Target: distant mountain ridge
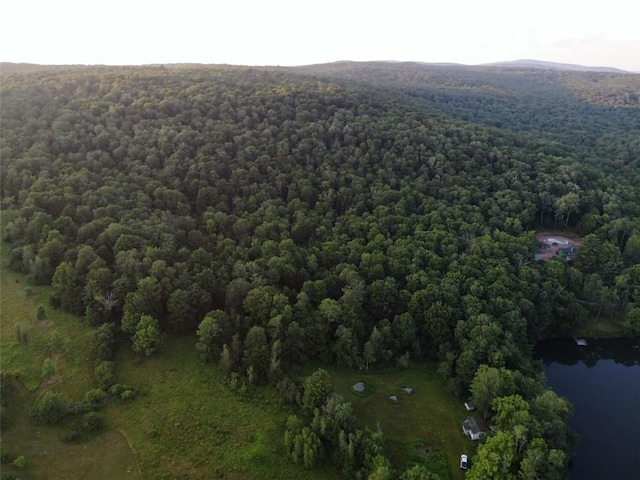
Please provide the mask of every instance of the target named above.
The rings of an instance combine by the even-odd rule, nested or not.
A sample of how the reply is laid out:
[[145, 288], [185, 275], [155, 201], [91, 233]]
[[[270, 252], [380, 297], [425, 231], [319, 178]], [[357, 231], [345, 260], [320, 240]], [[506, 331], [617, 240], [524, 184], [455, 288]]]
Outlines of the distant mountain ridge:
[[633, 73], [612, 67], [598, 66], [587, 66], [575, 64], [562, 63], [529, 59], [519, 59], [521, 60], [496, 62], [480, 64], [483, 66], [490, 66], [520, 68], [532, 68], [571, 71], [593, 72], [610, 73]]
[[[421, 65], [429, 67], [448, 67], [453, 68], [476, 67], [494, 67], [540, 69], [546, 70], [607, 73], [623, 73], [628, 74], [639, 73], [606, 66], [588, 66], [531, 59], [518, 59], [520, 60], [495, 62], [473, 65], [454, 62], [399, 61], [395, 60], [364, 61], [344, 60], [319, 64], [305, 64], [285, 68], [308, 67], [314, 67], [326, 65], [341, 65], [388, 64]], [[44, 69], [53, 69], [87, 67], [109, 67], [108, 65], [92, 64], [44, 64], [28, 63], [0, 62], [0, 73], [22, 73], [36, 71]], [[158, 67], [163, 66], [167, 68], [186, 67], [204, 67], [214, 65], [205, 63], [166, 63], [164, 64], [123, 65], [118, 66], [137, 66]], [[265, 64], [260, 67], [270, 67]]]

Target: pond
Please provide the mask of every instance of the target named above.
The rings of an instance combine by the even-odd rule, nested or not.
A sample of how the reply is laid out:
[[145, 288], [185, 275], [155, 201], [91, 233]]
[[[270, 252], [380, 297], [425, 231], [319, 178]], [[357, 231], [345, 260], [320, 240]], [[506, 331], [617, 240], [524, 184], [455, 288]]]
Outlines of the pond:
[[536, 349], [536, 356], [543, 361], [549, 385], [560, 395], [565, 397], [574, 405], [574, 414], [568, 423], [580, 436], [577, 453], [573, 459], [571, 471], [574, 480], [640, 480], [640, 342], [627, 339], [589, 339], [587, 346], [577, 346], [573, 339], [558, 339], [542, 342]]

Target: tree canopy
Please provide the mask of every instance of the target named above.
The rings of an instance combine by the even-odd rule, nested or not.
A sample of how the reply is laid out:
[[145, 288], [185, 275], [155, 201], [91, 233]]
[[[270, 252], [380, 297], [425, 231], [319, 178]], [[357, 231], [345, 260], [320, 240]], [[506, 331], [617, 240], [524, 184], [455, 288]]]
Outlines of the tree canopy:
[[[638, 75], [373, 63], [343, 63], [300, 68], [257, 68], [224, 66], [120, 67], [63, 67], [2, 74], [0, 112], [4, 128], [0, 158], [4, 240], [10, 245], [9, 267], [28, 275], [31, 283], [53, 285], [52, 305], [83, 315], [96, 329], [94, 356], [97, 362], [111, 357], [114, 326], [131, 338], [133, 349], [148, 356], [158, 348], [162, 335], [187, 332], [197, 336], [197, 349], [204, 359], [257, 383], [275, 381], [292, 367], [311, 359], [361, 368], [405, 363], [409, 358], [434, 360], [453, 392], [472, 395], [488, 419], [494, 416], [503, 429], [482, 447], [476, 476], [514, 475], [552, 478], [555, 465], [565, 466], [571, 442], [549, 443], [553, 439], [526, 418], [544, 416], [542, 384], [530, 354], [535, 341], [571, 332], [583, 323], [589, 310], [629, 315], [628, 330], [637, 333], [637, 303], [640, 299], [640, 104]], [[291, 458], [310, 468], [324, 459], [323, 438], [332, 438], [348, 451], [357, 434], [339, 437], [328, 422], [325, 430], [292, 423], [289, 444]], [[536, 228], [565, 228], [585, 237], [574, 261], [534, 262]], [[315, 409], [333, 409], [323, 392], [321, 401], [312, 400], [309, 386], [302, 408], [307, 416]], [[545, 423], [563, 438], [568, 435], [554, 418]], [[386, 479], [385, 462], [369, 470]], [[512, 426], [511, 414], [525, 420]], [[536, 389], [524, 379], [535, 377]]]

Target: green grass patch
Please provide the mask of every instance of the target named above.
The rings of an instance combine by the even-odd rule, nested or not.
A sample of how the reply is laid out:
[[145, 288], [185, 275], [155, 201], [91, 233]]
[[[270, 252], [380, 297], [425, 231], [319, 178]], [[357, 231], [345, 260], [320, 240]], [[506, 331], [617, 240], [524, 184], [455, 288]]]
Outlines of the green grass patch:
[[365, 398], [374, 393], [376, 389], [375, 385], [369, 382], [364, 382], [363, 380], [359, 380], [356, 382], [354, 382], [354, 384], [360, 382], [364, 383], [364, 389], [365, 390], [361, 391], [354, 390], [353, 385], [351, 386], [350, 393], [356, 396], [361, 398]]
[[[331, 367], [324, 367], [329, 371], [338, 392], [354, 404], [354, 409], [363, 426], [375, 431], [379, 426], [384, 433], [392, 462], [399, 470], [419, 462], [444, 478], [460, 479], [464, 477], [458, 467], [460, 453], [475, 454], [475, 445], [462, 433], [461, 424], [468, 415], [461, 401], [444, 390], [444, 383], [437, 374], [433, 364], [421, 363], [402, 370], [396, 369], [363, 372]], [[363, 381], [367, 385], [376, 386], [372, 393], [365, 397], [354, 395], [351, 388], [356, 381]], [[391, 395], [398, 396], [398, 403], [388, 400]], [[404, 391], [403, 387], [412, 387], [413, 393], [409, 394]]]
[[319, 470], [308, 471], [288, 461], [283, 446], [284, 426], [290, 411], [279, 407], [277, 395], [274, 389], [265, 387], [250, 388], [245, 397], [240, 397], [229, 388], [215, 366], [202, 364], [195, 349], [195, 337], [168, 337], [158, 354], [137, 365], [131, 352], [123, 349], [117, 356], [119, 382], [142, 385], [149, 393], [129, 403], [115, 403], [106, 407], [109, 417], [128, 439], [138, 460], [141, 473], [144, 479], [202, 478], [251, 479], [294, 478], [299, 479], [336, 479], [336, 471], [328, 465]]
[[[70, 417], [57, 426], [37, 425], [29, 419], [29, 412], [37, 394], [26, 389], [22, 383], [15, 381], [13, 392], [7, 399], [7, 423], [3, 425], [1, 443], [2, 449], [12, 458], [22, 455], [27, 462], [22, 469], [9, 464], [2, 465], [2, 474], [12, 474], [23, 480], [57, 480], [62, 478], [72, 480], [85, 480], [89, 478], [99, 480], [124, 479], [139, 479], [135, 459], [126, 442], [117, 430], [110, 429], [82, 443], [72, 443], [61, 441], [67, 430], [78, 419]], [[52, 387], [63, 392], [62, 384]]]
[[598, 320], [592, 320], [586, 323], [584, 327], [580, 328], [575, 334], [580, 337], [591, 338], [606, 337], [608, 338], [621, 337], [625, 336], [624, 320], [619, 317], [614, 317], [613, 319], [609, 318], [601, 318]]
[[[7, 406], [3, 413], [1, 447], [11, 457], [25, 456], [25, 466], [20, 468], [7, 463], [2, 465], [2, 472], [27, 480], [88, 479], [139, 479], [135, 459], [126, 441], [117, 430], [107, 428], [106, 432], [82, 437], [88, 441], [80, 443], [62, 442], [63, 438], [75, 419], [66, 419], [61, 426], [35, 425], [29, 417], [31, 407], [38, 396], [46, 389], [51, 389], [61, 395], [68, 404], [80, 403], [89, 389], [94, 388], [90, 355], [92, 329], [82, 324], [78, 317], [48, 307], [50, 287], [32, 287], [32, 296], [25, 296], [26, 276], [6, 270], [4, 261], [9, 249], [3, 244], [0, 277], [0, 328], [1, 370], [15, 378], [13, 392], [8, 398], [3, 394], [3, 401]], [[18, 324], [28, 324], [30, 331], [29, 342], [26, 348], [18, 343], [15, 331]], [[42, 364], [49, 357], [57, 369], [56, 375], [46, 382], [42, 382]], [[63, 340], [63, 348], [57, 353], [49, 351], [49, 339], [55, 330]], [[37, 321], [36, 313], [39, 305], [46, 307], [47, 321]]]
[[[26, 284], [24, 275], [14, 274], [3, 267], [0, 271], [0, 348], [2, 352], [0, 363], [1, 371], [10, 372], [18, 377], [29, 390], [34, 390], [40, 385], [42, 364], [49, 355], [48, 348], [48, 337], [45, 324], [36, 320], [36, 311], [37, 305], [46, 304], [48, 300], [48, 293], [46, 288], [34, 287], [30, 298], [25, 294]], [[23, 328], [26, 332], [27, 342], [20, 344], [17, 337], [17, 328]], [[3, 253], [9, 249], [2, 247]]]

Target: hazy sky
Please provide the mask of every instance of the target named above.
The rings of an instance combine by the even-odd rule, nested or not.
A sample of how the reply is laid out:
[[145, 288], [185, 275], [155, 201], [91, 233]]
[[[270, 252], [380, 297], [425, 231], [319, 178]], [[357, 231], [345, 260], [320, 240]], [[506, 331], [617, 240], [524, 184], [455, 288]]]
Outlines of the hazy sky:
[[640, 2], [636, 0], [416, 0], [370, 1], [350, 0], [183, 0], [179, 1], [115, 0], [99, 2], [72, 0], [21, 0], [4, 2], [0, 10], [0, 61], [54, 64], [126, 64], [187, 62], [262, 65], [295, 65], [345, 60], [390, 60], [436, 62], [455, 62], [469, 64], [526, 58], [589, 65], [606, 65], [640, 72]]

